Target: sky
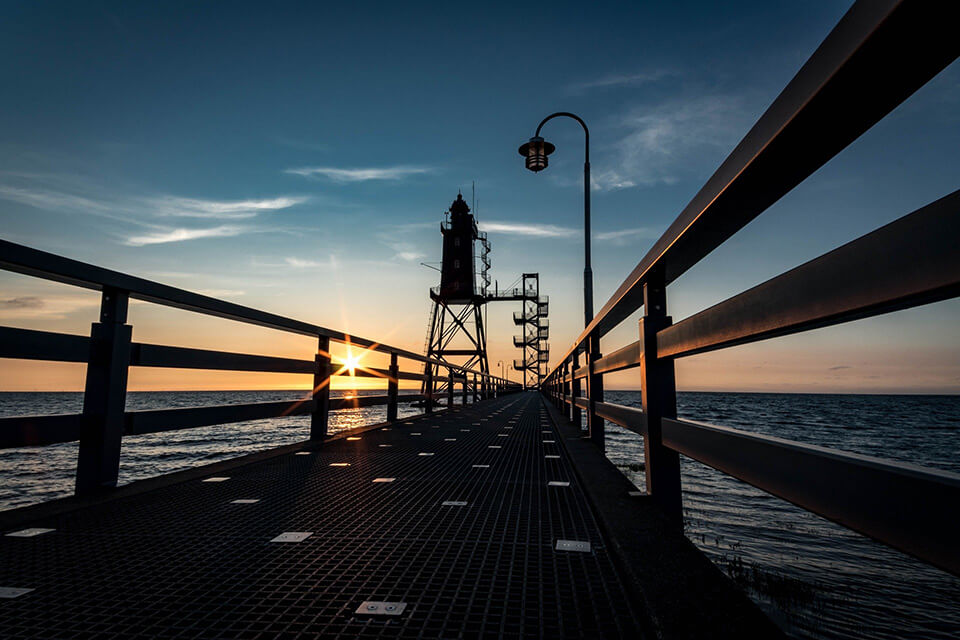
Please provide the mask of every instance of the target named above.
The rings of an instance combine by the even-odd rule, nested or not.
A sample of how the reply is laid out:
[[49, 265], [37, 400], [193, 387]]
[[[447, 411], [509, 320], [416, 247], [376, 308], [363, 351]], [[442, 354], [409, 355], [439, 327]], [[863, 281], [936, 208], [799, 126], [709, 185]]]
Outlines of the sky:
[[[598, 310], [849, 8], [851, 2], [395, 3], [3, 2], [0, 42], [0, 238], [421, 352], [437, 272], [421, 265], [440, 261], [442, 215], [461, 189], [492, 241], [493, 278], [509, 286], [525, 271], [540, 272], [541, 292], [550, 296], [551, 346], [559, 357], [582, 330], [582, 132], [573, 121], [556, 119], [542, 133], [558, 147], [546, 172], [530, 174], [516, 150], [546, 114], [561, 110], [578, 113], [591, 126], [595, 306]], [[955, 62], [870, 131], [668, 288], [669, 312], [677, 321], [913, 211], [957, 188], [956, 148], [960, 148], [960, 68]], [[682, 390], [871, 393], [960, 393], [960, 303], [949, 301], [868, 320], [682, 359], [676, 365]], [[312, 359], [312, 339], [135, 302], [130, 317], [136, 341]], [[86, 335], [97, 314], [97, 293], [0, 272], [0, 324]], [[308, 387], [303, 375], [131, 369], [130, 389], [239, 389]], [[82, 365], [0, 360], [0, 390], [82, 390]], [[487, 309], [491, 367], [519, 356], [512, 346], [514, 304], [497, 303]], [[635, 315], [603, 339], [605, 352], [637, 339]], [[609, 375], [607, 388], [637, 388], [637, 371]]]

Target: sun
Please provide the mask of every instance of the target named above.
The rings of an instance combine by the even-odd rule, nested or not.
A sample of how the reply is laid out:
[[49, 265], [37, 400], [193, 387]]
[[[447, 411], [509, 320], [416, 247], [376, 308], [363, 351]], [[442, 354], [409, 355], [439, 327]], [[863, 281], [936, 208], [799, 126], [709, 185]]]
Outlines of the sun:
[[361, 356], [357, 355], [349, 354], [344, 357], [343, 368], [349, 371], [352, 376], [355, 372], [355, 370], [359, 365], [361, 360]]

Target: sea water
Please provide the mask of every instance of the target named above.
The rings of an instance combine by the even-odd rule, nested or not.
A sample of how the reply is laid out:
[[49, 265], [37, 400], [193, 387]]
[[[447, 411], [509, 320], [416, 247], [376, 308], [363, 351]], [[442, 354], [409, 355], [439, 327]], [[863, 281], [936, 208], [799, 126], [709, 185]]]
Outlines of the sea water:
[[[790, 635], [800, 638], [946, 639], [960, 637], [960, 580], [698, 463], [682, 459], [685, 533], [707, 556], [740, 585]], [[847, 451], [960, 472], [960, 397], [715, 393], [679, 393], [678, 412], [683, 417]], [[310, 416], [297, 416], [128, 437], [123, 440], [120, 473], [121, 484], [307, 439]], [[8, 509], [72, 494], [77, 452], [76, 442], [51, 446], [0, 451], [0, 509]], [[303, 392], [157, 392], [128, 394], [128, 411], [300, 399]], [[0, 416], [80, 412], [82, 393], [0, 393]], [[608, 423], [607, 432], [608, 457], [641, 489], [644, 483], [642, 438]], [[385, 420], [384, 406], [331, 413], [331, 432]], [[640, 407], [639, 392], [607, 391], [606, 401]], [[400, 405], [400, 417], [421, 411], [410, 405]]]

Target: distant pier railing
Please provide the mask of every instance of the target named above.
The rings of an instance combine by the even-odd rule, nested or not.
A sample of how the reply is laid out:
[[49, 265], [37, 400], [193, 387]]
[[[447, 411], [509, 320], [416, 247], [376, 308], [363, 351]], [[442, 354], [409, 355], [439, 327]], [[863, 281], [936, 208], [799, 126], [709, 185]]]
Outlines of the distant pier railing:
[[[589, 436], [599, 447], [604, 445], [604, 419], [628, 428], [644, 437], [647, 491], [669, 516], [682, 523], [682, 502], [679, 454], [686, 455], [827, 518], [955, 574], [960, 574], [960, 475], [676, 418], [675, 362], [678, 358], [896, 311], [960, 296], [960, 191], [956, 191], [858, 239], [675, 324], [667, 314], [667, 286], [837, 154], [958, 57], [960, 42], [954, 31], [960, 15], [960, 4], [905, 0], [857, 2], [618, 289], [545, 378], [542, 388], [579, 424], [584, 413]], [[604, 402], [604, 374], [640, 367], [642, 410]], [[637, 341], [602, 355], [600, 339], [642, 307]]]
[[[87, 364], [83, 408], [80, 414], [0, 418], [0, 449], [79, 441], [76, 492], [80, 496], [101, 491], [117, 485], [122, 437], [219, 424], [307, 414], [311, 416], [310, 440], [321, 443], [327, 436], [329, 411], [386, 404], [387, 421], [396, 421], [399, 403], [421, 402], [428, 413], [438, 399], [421, 395], [399, 395], [399, 380], [425, 381], [428, 395], [433, 387], [428, 377], [445, 368], [448, 383], [446, 401], [449, 408], [454, 404], [454, 384], [461, 384], [463, 403], [518, 390], [518, 385], [501, 378], [360, 337], [310, 324], [0, 240], [0, 269], [101, 291], [100, 316], [87, 336], [0, 326], [0, 358], [26, 359], [81, 363]], [[128, 369], [132, 366], [299, 374], [313, 376], [311, 397], [296, 401], [140, 411], [125, 411]], [[127, 315], [130, 298], [316, 338], [318, 346], [312, 359], [297, 359], [133, 342]], [[389, 355], [389, 368], [356, 367], [349, 375], [384, 379], [387, 395], [330, 398], [330, 379], [346, 371], [335, 369], [330, 352], [331, 341]], [[399, 359], [434, 364], [423, 373], [400, 370]]]

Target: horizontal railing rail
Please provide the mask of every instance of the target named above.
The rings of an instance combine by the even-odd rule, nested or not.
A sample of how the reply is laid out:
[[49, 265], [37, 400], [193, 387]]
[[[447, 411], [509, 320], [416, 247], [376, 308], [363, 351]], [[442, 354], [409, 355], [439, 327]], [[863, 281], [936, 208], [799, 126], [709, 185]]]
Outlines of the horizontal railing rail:
[[[386, 405], [388, 422], [397, 420], [399, 404], [417, 403], [430, 413], [439, 399], [433, 383], [447, 385], [446, 403], [449, 409], [454, 403], [453, 384], [461, 385], [463, 403], [519, 390], [518, 385], [484, 371], [431, 358], [387, 344], [210, 297], [5, 241], [0, 239], [0, 269], [101, 291], [100, 317], [87, 336], [0, 326], [0, 358], [87, 363], [83, 413], [78, 414], [0, 418], [0, 448], [39, 446], [78, 441], [77, 494], [87, 494], [116, 486], [122, 437], [197, 427], [310, 414], [310, 440], [318, 443], [327, 438], [328, 412]], [[140, 367], [281, 373], [313, 376], [313, 389], [304, 400], [126, 412], [127, 376], [130, 367]], [[127, 315], [130, 298], [316, 338], [317, 347], [312, 360], [133, 342]], [[390, 356], [390, 367], [338, 367], [329, 351], [331, 341]], [[388, 394], [330, 398], [331, 380], [340, 375], [383, 380]], [[399, 380], [421, 381], [424, 394], [399, 394]], [[417, 371], [401, 371], [400, 358], [423, 364]]]
[[[952, 507], [960, 502], [959, 475], [676, 418], [675, 362], [678, 358], [865, 318], [960, 296], [960, 191], [956, 191], [836, 249], [674, 324], [667, 314], [667, 286], [828, 161], [959, 56], [960, 44], [949, 25], [957, 24], [958, 6], [910, 1], [856, 2], [711, 178], [642, 259], [545, 378], [542, 388], [578, 425], [584, 412], [590, 440], [604, 446], [604, 419], [643, 435], [647, 493], [679, 524], [682, 520], [679, 454], [695, 459], [806, 509], [951, 572], [960, 575], [960, 525]], [[604, 402], [604, 374], [640, 367], [641, 409]], [[599, 340], [641, 308], [638, 340], [602, 356]]]

